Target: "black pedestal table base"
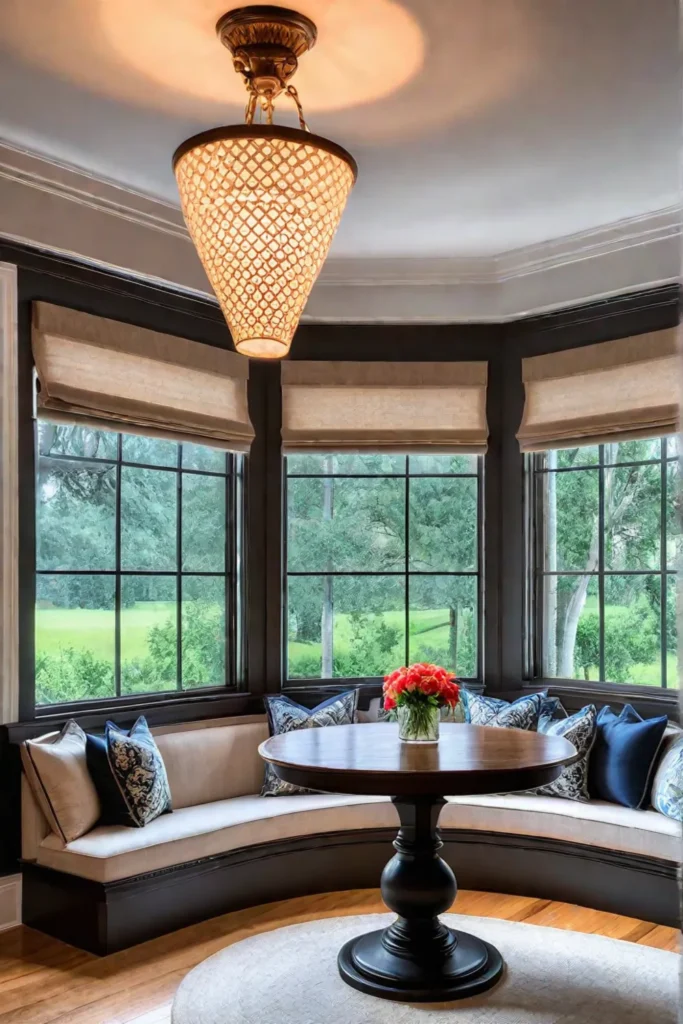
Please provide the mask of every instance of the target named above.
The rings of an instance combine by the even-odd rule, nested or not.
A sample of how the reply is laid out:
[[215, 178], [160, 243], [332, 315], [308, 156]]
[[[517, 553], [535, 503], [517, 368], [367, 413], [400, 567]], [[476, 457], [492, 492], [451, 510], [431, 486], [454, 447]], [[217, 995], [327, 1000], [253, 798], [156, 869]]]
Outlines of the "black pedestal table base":
[[399, 916], [389, 928], [365, 934], [346, 943], [339, 952], [338, 965], [342, 979], [356, 989], [379, 997], [410, 1002], [437, 1002], [454, 1000], [476, 995], [492, 987], [501, 977], [504, 965], [501, 955], [493, 946], [467, 933], [449, 929], [438, 918], [451, 907], [458, 890], [452, 869], [438, 855], [442, 846], [437, 827], [439, 814], [446, 801], [441, 796], [393, 797], [401, 824], [394, 846], [396, 853], [383, 870], [381, 888], [384, 903]]

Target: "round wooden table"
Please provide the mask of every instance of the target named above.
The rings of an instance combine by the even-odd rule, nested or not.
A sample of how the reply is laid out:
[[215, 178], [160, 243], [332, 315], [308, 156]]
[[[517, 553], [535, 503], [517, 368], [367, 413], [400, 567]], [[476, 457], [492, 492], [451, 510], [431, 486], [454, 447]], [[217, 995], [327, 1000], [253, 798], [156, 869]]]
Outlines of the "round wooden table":
[[503, 971], [503, 959], [496, 948], [472, 935], [447, 928], [438, 918], [452, 906], [457, 890], [454, 872], [439, 855], [442, 844], [437, 826], [445, 795], [494, 794], [527, 790], [552, 782], [577, 756], [574, 746], [563, 738], [519, 730], [442, 723], [438, 745], [401, 743], [395, 724], [381, 723], [302, 729], [269, 738], [260, 745], [259, 752], [282, 780], [307, 788], [329, 792], [391, 796], [401, 822], [394, 845], [396, 852], [382, 872], [381, 889], [384, 903], [399, 916], [389, 928], [364, 934], [342, 946], [337, 960], [341, 977], [354, 988], [384, 998], [407, 1001], [448, 1001], [478, 994], [495, 984]]

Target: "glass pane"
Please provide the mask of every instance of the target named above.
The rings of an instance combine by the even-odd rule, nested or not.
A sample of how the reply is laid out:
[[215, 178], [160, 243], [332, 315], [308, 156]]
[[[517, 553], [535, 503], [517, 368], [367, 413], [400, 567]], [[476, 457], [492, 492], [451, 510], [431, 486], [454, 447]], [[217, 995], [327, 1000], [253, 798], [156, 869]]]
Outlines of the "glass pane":
[[403, 577], [370, 576], [354, 577], [311, 576], [290, 578], [288, 585], [288, 678], [350, 678], [383, 676], [405, 662], [405, 587]]
[[123, 434], [122, 440], [122, 461], [143, 463], [149, 465], [176, 467], [178, 462], [178, 443], [158, 438]]
[[667, 688], [671, 689], [680, 688], [680, 681], [678, 655], [678, 608], [680, 603], [678, 597], [679, 588], [683, 585], [683, 581], [678, 577], [669, 575], [667, 579], [667, 623], [666, 638], [667, 660]]
[[36, 563], [38, 569], [114, 570], [115, 563], [116, 468], [108, 463], [86, 463], [40, 456], [38, 460], [38, 473], [36, 497]]
[[477, 577], [432, 576], [428, 577], [410, 576], [409, 662], [422, 661], [432, 662], [443, 666], [464, 678], [472, 678], [477, 676]]
[[660, 558], [661, 515], [661, 463], [639, 466], [606, 468], [604, 472], [605, 518], [605, 567], [609, 570], [659, 568]]
[[410, 510], [409, 531], [409, 546], [410, 568], [415, 571], [462, 571], [477, 570], [477, 490], [478, 482], [476, 478], [424, 478], [410, 480], [409, 501]]
[[670, 458], [679, 458], [681, 454], [681, 434], [676, 434], [674, 435], [670, 435], [667, 440], [667, 456]]
[[659, 460], [661, 456], [661, 439], [632, 440], [619, 443], [613, 442], [604, 445], [604, 464], [641, 461], [646, 460]]
[[176, 535], [177, 473], [157, 470], [121, 467], [121, 561], [123, 570], [174, 570], [176, 566]]
[[115, 582], [113, 576], [89, 575], [41, 575], [36, 576], [36, 616], [35, 621], [36, 661], [36, 703], [40, 705], [110, 697], [115, 695], [114, 661], [115, 641]]
[[121, 581], [121, 695], [176, 690], [177, 676], [176, 577], [124, 576]]
[[630, 576], [605, 576], [605, 680], [611, 682], [625, 682], [643, 685], [661, 686], [661, 651], [660, 647], [661, 625], [661, 577], [654, 575]]
[[114, 432], [91, 428], [52, 423], [41, 419], [37, 425], [37, 450], [40, 455], [55, 454], [73, 455], [89, 459], [117, 459], [118, 434]]
[[591, 680], [599, 680], [599, 635], [598, 582], [596, 577], [582, 576], [548, 576], [543, 579], [543, 673], [548, 677]]
[[326, 475], [334, 473], [345, 474], [393, 474], [404, 475], [406, 468], [406, 456], [377, 453], [366, 454], [352, 453], [331, 453], [327, 454], [304, 454], [287, 456], [287, 472], [291, 474], [309, 474]]
[[183, 570], [222, 572], [225, 567], [226, 526], [225, 493], [225, 479], [221, 477], [211, 477], [183, 474], [182, 487], [182, 566]]
[[681, 517], [683, 513], [683, 496], [681, 492], [681, 480], [680, 463], [676, 461], [668, 464], [667, 469], [667, 507], [666, 511], [667, 521], [667, 563], [670, 568], [683, 569], [681, 558], [683, 551], [681, 524]]
[[226, 602], [224, 577], [201, 577], [185, 576], [182, 581], [182, 679], [183, 689], [211, 686], [221, 686], [226, 684]]
[[294, 478], [288, 481], [288, 536], [287, 563], [289, 571], [371, 571], [404, 568], [405, 498], [405, 481], [393, 479], [327, 479]]
[[564, 570], [593, 570], [597, 568], [598, 550], [598, 470], [585, 470], [544, 475], [539, 478], [545, 490], [544, 498], [546, 506], [546, 530], [545, 567], [547, 571]]
[[411, 474], [434, 474], [438, 475], [463, 473], [476, 475], [478, 467], [478, 456], [470, 454], [462, 454], [460, 455], [414, 455], [409, 457], [409, 470]]
[[597, 445], [591, 445], [574, 448], [549, 451], [541, 454], [541, 459], [546, 469], [561, 468], [559, 469], [572, 468], [589, 465], [597, 465], [599, 461], [599, 449]]
[[182, 443], [182, 464], [183, 468], [208, 471], [226, 474], [226, 450], [215, 449], [201, 445], [189, 443]]

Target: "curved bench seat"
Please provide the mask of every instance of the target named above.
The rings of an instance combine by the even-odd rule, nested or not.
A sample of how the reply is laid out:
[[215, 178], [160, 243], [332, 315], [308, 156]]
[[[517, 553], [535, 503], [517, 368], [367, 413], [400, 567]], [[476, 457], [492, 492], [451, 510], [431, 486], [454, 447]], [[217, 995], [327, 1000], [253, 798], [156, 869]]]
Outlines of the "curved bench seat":
[[[263, 715], [168, 726], [154, 732], [167, 769], [174, 810], [140, 829], [110, 826], [98, 827], [66, 845], [51, 829], [26, 779], [22, 780], [23, 922], [96, 954], [110, 953], [183, 926], [242, 907], [318, 892], [377, 886], [397, 831], [398, 817], [388, 798], [331, 794], [305, 794], [267, 798], [257, 795], [264, 776], [257, 746], [269, 733]], [[636, 811], [601, 801], [583, 803], [524, 793], [515, 795], [450, 798], [440, 818], [444, 858], [454, 866], [461, 887], [561, 900], [668, 925], [678, 924], [677, 868], [680, 855], [681, 824], [651, 810]], [[49, 734], [39, 742], [54, 742]]]
[[[329, 794], [303, 794], [271, 798], [249, 795], [182, 808], [156, 819], [142, 830], [105, 825], [66, 845], [52, 833], [44, 839], [37, 850], [37, 864], [100, 882], [115, 881], [265, 843], [337, 832], [397, 828], [397, 815], [388, 798]], [[681, 825], [654, 811], [636, 811], [601, 801], [581, 803], [545, 796], [519, 794], [502, 796], [449, 798], [439, 821], [444, 833], [452, 829], [529, 836], [584, 845], [672, 862], [679, 858]]]

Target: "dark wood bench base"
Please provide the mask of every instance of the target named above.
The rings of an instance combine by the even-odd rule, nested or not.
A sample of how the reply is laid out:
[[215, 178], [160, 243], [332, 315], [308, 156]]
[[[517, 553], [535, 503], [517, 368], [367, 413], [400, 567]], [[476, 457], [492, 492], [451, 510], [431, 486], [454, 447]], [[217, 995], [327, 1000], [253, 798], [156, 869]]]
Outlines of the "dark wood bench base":
[[[263, 844], [118, 881], [101, 884], [24, 861], [23, 866], [23, 923], [97, 955], [106, 955], [199, 921], [241, 908], [309, 894], [379, 886], [380, 874], [390, 856], [395, 830], [381, 829], [327, 833]], [[467, 830], [443, 829], [443, 858], [455, 869], [460, 888], [520, 895], [563, 901], [674, 927], [679, 927], [679, 900], [676, 863], [543, 838]]]

